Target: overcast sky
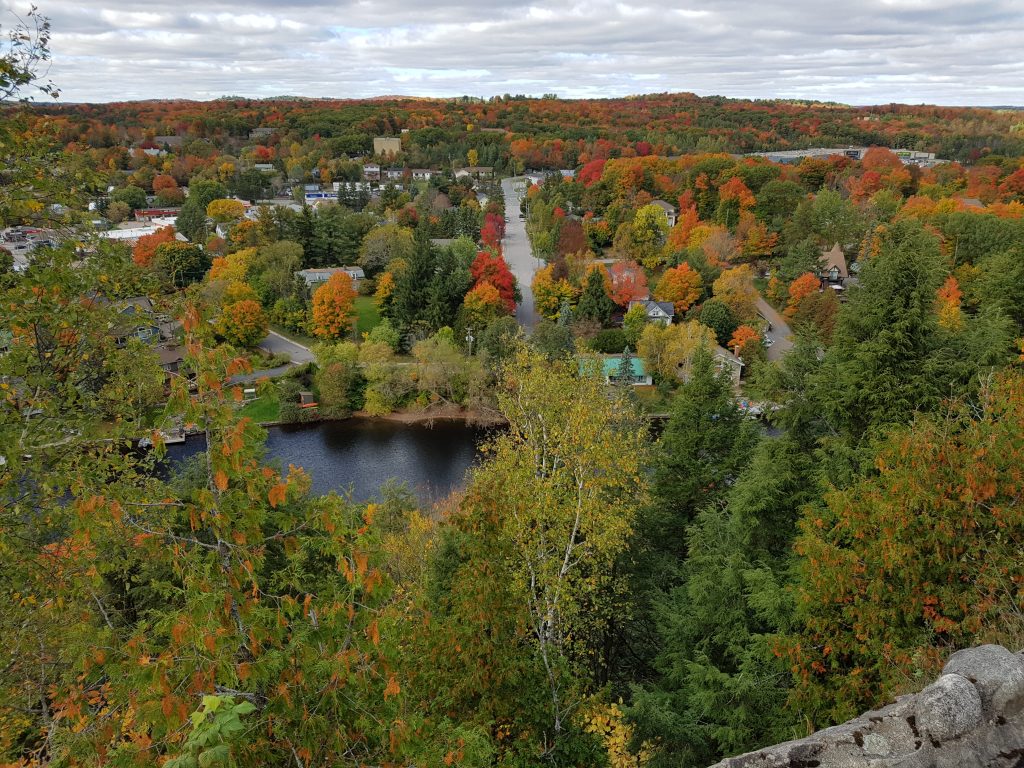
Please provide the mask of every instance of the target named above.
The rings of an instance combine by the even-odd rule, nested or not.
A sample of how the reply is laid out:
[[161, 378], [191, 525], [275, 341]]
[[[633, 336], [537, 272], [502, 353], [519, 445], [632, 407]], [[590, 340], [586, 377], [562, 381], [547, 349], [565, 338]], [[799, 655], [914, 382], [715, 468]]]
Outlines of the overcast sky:
[[[67, 101], [104, 101], [158, 98], [215, 98], [223, 95], [266, 96], [357, 97], [394, 94], [436, 96], [558, 93], [562, 97], [596, 97], [672, 91], [754, 98], [809, 98], [859, 104], [896, 102], [959, 105], [1024, 104], [1024, 0], [704, 0], [615, 2], [604, 0], [181, 0], [175, 2], [127, 0], [35, 0], [53, 24], [51, 76]], [[28, 9], [23, 0], [0, 0], [5, 30], [12, 18], [9, 11]]]

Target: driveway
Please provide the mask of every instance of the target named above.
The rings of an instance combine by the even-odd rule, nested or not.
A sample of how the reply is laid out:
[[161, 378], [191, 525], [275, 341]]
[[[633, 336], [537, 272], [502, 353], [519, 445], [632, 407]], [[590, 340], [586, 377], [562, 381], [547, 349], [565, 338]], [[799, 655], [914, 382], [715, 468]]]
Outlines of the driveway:
[[302, 364], [314, 361], [315, 357], [309, 349], [271, 330], [265, 339], [259, 343], [259, 347], [273, 354], [285, 354], [289, 356], [293, 364]]
[[534, 273], [545, 265], [543, 261], [534, 257], [526, 230], [525, 221], [519, 218], [520, 210], [520, 196], [525, 188], [525, 178], [507, 178], [502, 180], [502, 186], [505, 202], [507, 220], [505, 237], [502, 243], [504, 257], [517, 281], [522, 297], [521, 301], [516, 310], [516, 318], [520, 325], [528, 331], [536, 325], [539, 319], [535, 309], [532, 291], [532, 282]]
[[756, 304], [757, 312], [770, 323], [771, 329], [765, 333], [765, 339], [771, 339], [773, 343], [766, 350], [768, 361], [778, 361], [789, 351], [793, 348], [792, 333], [784, 317], [771, 306], [764, 298], [759, 295]]

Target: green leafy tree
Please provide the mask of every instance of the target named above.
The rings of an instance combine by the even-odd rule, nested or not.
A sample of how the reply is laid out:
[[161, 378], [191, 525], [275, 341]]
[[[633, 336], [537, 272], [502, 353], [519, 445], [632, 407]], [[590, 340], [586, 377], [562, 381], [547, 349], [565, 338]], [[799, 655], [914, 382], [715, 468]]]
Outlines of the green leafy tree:
[[156, 249], [153, 263], [165, 277], [170, 284], [177, 288], [183, 288], [201, 280], [209, 268], [210, 262], [207, 254], [198, 245], [177, 241], [172, 241], [160, 244]]
[[732, 336], [739, 324], [733, 313], [727, 305], [717, 299], [710, 299], [700, 306], [699, 319], [702, 324], [713, 330], [719, 345], [726, 345]]
[[144, 190], [136, 186], [131, 185], [117, 189], [111, 194], [111, 203], [122, 203], [128, 207], [132, 211], [146, 207], [147, 203], [146, 194]]
[[414, 240], [412, 231], [407, 228], [392, 224], [386, 224], [369, 231], [363, 239], [359, 252], [359, 263], [369, 276], [373, 276], [387, 269], [389, 264], [396, 259], [407, 261], [411, 258], [414, 248]]
[[340, 342], [335, 344], [319, 344], [314, 349], [318, 366], [315, 383], [319, 396], [318, 400], [320, 412], [323, 416], [334, 418], [343, 418], [362, 407], [364, 398], [363, 393], [365, 382], [359, 363], [359, 351], [357, 346], [350, 342]]

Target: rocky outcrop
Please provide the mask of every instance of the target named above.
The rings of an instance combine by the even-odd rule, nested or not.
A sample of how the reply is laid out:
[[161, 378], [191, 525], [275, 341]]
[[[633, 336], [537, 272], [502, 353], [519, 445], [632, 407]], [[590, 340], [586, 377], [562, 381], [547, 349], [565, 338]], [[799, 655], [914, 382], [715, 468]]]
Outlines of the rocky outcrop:
[[1024, 768], [1024, 657], [994, 644], [958, 651], [951, 656], [938, 680], [917, 694], [900, 697], [895, 702], [846, 723], [820, 731], [812, 736], [727, 759], [712, 768]]

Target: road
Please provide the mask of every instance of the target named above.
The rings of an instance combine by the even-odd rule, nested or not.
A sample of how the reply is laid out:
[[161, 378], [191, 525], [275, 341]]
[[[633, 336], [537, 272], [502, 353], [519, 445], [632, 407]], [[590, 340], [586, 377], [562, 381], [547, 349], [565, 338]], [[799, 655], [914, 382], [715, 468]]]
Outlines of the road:
[[258, 344], [261, 348], [273, 354], [285, 354], [289, 356], [293, 364], [301, 364], [314, 361], [315, 357], [309, 349], [273, 331], [269, 331], [267, 337]]
[[771, 339], [773, 343], [766, 350], [768, 361], [778, 361], [789, 351], [793, 348], [792, 333], [784, 317], [771, 306], [764, 298], [759, 295], [756, 304], [757, 312], [770, 323], [771, 329], [765, 333], [765, 339]]
[[520, 210], [519, 205], [520, 197], [516, 190], [517, 184], [521, 189], [526, 180], [520, 178], [507, 178], [502, 180], [502, 187], [505, 200], [506, 214], [506, 234], [502, 244], [504, 257], [517, 281], [523, 299], [516, 308], [516, 319], [523, 328], [528, 331], [536, 325], [539, 319], [535, 309], [532, 291], [532, 282], [534, 273], [544, 266], [544, 262], [534, 257], [526, 230], [525, 221], [519, 218]]

